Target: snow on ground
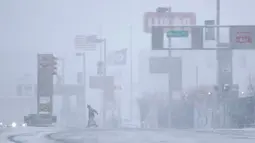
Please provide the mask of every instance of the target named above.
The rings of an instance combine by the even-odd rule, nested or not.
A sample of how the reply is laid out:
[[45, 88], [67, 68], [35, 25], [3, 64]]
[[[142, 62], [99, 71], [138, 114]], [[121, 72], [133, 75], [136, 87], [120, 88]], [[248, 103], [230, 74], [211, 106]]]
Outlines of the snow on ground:
[[75, 132], [69, 132], [61, 133], [55, 136], [55, 137], [63, 139], [65, 138], [67, 141], [72, 142], [76, 142], [80, 141], [94, 143], [109, 143], [107, 142], [116, 143], [131, 143], [129, 142], [136, 143], [170, 143], [174, 142], [183, 143], [216, 143], [214, 142], [221, 143], [222, 142], [240, 143], [240, 141], [243, 143], [253, 143], [255, 140], [253, 139], [247, 139], [250, 137], [234, 136], [236, 137], [229, 135], [209, 134], [198, 133], [193, 131], [187, 130], [186, 131], [180, 130], [164, 130], [160, 131], [160, 130], [155, 131], [149, 130], [143, 130], [145, 131], [139, 130], [135, 131], [135, 130], [94, 130], [83, 130], [85, 131]]
[[8, 137], [16, 140], [21, 141], [28, 143], [52, 143], [45, 138], [45, 135], [50, 133], [57, 132], [53, 137], [58, 138], [65, 139], [70, 142], [83, 143], [89, 142], [90, 143], [129, 143], [170, 143], [174, 142], [183, 143], [221, 143], [225, 142], [238, 143], [253, 143], [255, 140], [255, 134], [245, 135], [241, 134], [235, 135], [237, 134], [221, 134], [196, 132], [191, 130], [130, 130], [122, 130], [114, 129], [116, 130], [96, 129], [89, 130], [83, 129], [84, 130], [78, 129], [70, 129], [67, 131], [63, 129], [51, 128], [35, 128], [28, 127], [24, 128], [11, 128], [5, 131], [0, 134], [0, 142], [9, 143]]
[[137, 131], [131, 130], [133, 131], [128, 131], [120, 130], [122, 131], [115, 130], [109, 131], [111, 130], [101, 130], [103, 131], [97, 130], [89, 130], [91, 131], [70, 132], [60, 133], [53, 136], [57, 139], [64, 139], [69, 142], [79, 142], [100, 143], [109, 143], [107, 142], [114, 143], [131, 143], [129, 142], [136, 143], [157, 143], [164, 142], [168, 143], [170, 142], [191, 143], [196, 143], [196, 141], [191, 138], [182, 137], [178, 137], [172, 136], [172, 135], [165, 132], [160, 132], [160, 133], [153, 131], [143, 131], [139, 130]]
[[46, 143], [44, 139], [45, 134], [52, 133], [50, 132], [57, 131], [57, 129], [49, 128], [43, 128], [23, 127], [18, 127], [16, 128], [8, 128], [1, 133], [3, 134], [0, 134], [0, 142], [7, 143], [14, 143], [9, 140], [19, 141], [29, 143]]

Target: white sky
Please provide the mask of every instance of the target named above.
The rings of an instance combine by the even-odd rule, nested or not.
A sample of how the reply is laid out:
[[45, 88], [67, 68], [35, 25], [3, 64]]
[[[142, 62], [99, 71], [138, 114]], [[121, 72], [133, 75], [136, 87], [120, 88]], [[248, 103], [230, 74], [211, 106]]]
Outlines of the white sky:
[[[143, 34], [143, 13], [147, 11], [154, 11], [157, 6], [172, 6], [173, 11], [178, 11], [195, 12], [197, 15], [197, 23], [202, 24], [205, 19], [214, 19], [215, 11], [215, 4], [214, 0], [133, 0], [126, 1], [122, 0], [40, 0], [0, 0], [0, 42], [1, 66], [4, 67], [0, 73], [2, 81], [1, 84], [13, 86], [17, 79], [26, 73], [30, 73], [35, 76], [35, 62], [32, 55], [38, 52], [53, 52], [62, 57], [66, 58], [66, 72], [67, 82], [75, 82], [75, 72], [81, 70], [80, 59], [74, 56], [74, 50], [73, 39], [76, 34], [98, 34], [108, 39], [107, 45], [110, 50], [125, 48], [129, 48], [129, 26], [132, 25], [133, 29], [133, 57], [135, 66], [134, 71], [137, 78], [137, 57], [140, 50], [146, 48], [150, 47], [149, 35]], [[222, 0], [222, 24], [254, 24], [255, 20], [251, 17], [254, 12], [253, 6], [255, 2], [251, 0], [234, 1], [232, 0]], [[98, 53], [91, 53], [88, 57], [88, 69], [93, 69], [98, 57]], [[5, 93], [9, 92], [9, 88], [3, 88], [1, 93]], [[186, 60], [191, 58], [187, 53]], [[202, 74], [201, 77], [208, 77]], [[91, 74], [95, 71], [91, 70]]]

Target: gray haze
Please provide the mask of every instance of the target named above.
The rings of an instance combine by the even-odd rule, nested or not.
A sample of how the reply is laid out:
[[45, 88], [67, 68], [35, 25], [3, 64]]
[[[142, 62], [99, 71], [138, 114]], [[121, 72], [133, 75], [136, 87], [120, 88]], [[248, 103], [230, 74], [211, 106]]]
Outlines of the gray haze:
[[[143, 59], [137, 59], [140, 52], [145, 50], [150, 51], [150, 35], [143, 33], [143, 13], [149, 11], [154, 11], [157, 6], [171, 6], [174, 11], [180, 11], [195, 12], [197, 17], [197, 24], [203, 24], [204, 19], [215, 19], [215, 0], [131, 0], [127, 1], [121, 0], [39, 0], [0, 0], [0, 66], [1, 64], [0, 81], [1, 86], [0, 91], [0, 95], [15, 95], [15, 85], [20, 81], [19, 79], [25, 74], [32, 74], [32, 82], [36, 83], [36, 53], [41, 52], [53, 52], [58, 56], [66, 59], [66, 66], [65, 70], [67, 83], [76, 83], [76, 72], [81, 70], [81, 59], [75, 56], [75, 51], [73, 41], [76, 34], [97, 34], [107, 38], [107, 44], [109, 51], [130, 47], [130, 28], [132, 25], [133, 52], [134, 70], [134, 83], [146, 83], [146, 78], [140, 77], [140, 82], [138, 75], [144, 75], [138, 72], [139, 62]], [[195, 65], [199, 66], [199, 84], [210, 84], [215, 83], [215, 53], [205, 52], [190, 53], [186, 52], [176, 53], [172, 55], [182, 55], [184, 59], [184, 87], [194, 86], [195, 82]], [[255, 24], [254, 18], [251, 16], [254, 12], [254, 0], [244, 0], [240, 1], [226, 0], [222, 0], [222, 11], [221, 24]], [[250, 72], [255, 74], [255, 69], [251, 62], [254, 52], [235, 54], [234, 65], [235, 71], [235, 77], [234, 82], [240, 83], [241, 88], [245, 90], [246, 77]], [[99, 58], [99, 51], [88, 54], [87, 66], [88, 72], [91, 76], [96, 74], [96, 63]], [[154, 90], [167, 90], [167, 82], [161, 78], [159, 86]], [[246, 56], [247, 68], [241, 68], [242, 57]], [[149, 85], [143, 85], [144, 90], [149, 90]], [[91, 101], [95, 99], [97, 97], [89, 96]], [[150, 80], [154, 80], [152, 76]]]

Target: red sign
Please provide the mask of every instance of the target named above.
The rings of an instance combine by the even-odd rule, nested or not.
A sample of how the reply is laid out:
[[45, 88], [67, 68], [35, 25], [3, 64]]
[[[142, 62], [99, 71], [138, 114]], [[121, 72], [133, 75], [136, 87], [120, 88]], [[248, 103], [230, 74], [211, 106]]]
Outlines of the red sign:
[[245, 44], [251, 44], [252, 42], [252, 36], [251, 32], [237, 32], [236, 37], [236, 43]]
[[144, 15], [144, 32], [149, 33], [151, 32], [151, 27], [154, 26], [171, 26], [178, 25], [178, 26], [182, 25], [183, 26], [196, 25], [196, 14], [192, 12], [174, 12], [168, 13], [150, 12], [146, 12]]

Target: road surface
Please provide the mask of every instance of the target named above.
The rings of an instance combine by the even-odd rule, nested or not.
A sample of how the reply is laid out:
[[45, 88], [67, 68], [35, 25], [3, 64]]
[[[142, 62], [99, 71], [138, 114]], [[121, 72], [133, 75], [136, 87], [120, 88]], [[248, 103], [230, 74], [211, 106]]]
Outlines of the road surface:
[[225, 142], [238, 143], [251, 143], [255, 142], [255, 131], [229, 131], [213, 132], [209, 131], [201, 132], [203, 131], [197, 132], [193, 130], [144, 130], [122, 129], [118, 129], [112, 130], [108, 129], [70, 129], [48, 128], [33, 128], [28, 127], [24, 128], [16, 128], [10, 129], [3, 131], [0, 135], [0, 143], [5, 143], [57, 143], [55, 142], [62, 143], [60, 142], [67, 143], [132, 143], [174, 143], [172, 142], [181, 143], [221, 143]]

